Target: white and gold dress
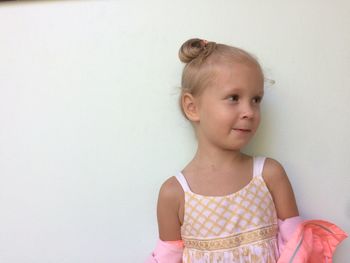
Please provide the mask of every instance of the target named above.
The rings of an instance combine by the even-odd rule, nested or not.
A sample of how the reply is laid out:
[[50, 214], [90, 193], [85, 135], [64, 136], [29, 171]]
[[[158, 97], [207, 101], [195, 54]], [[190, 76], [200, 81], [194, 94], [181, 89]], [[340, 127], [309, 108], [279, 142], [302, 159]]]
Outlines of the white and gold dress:
[[265, 157], [254, 157], [254, 161], [253, 178], [247, 185], [235, 193], [224, 196], [205, 196], [191, 192], [184, 175], [180, 172], [176, 177], [184, 190], [185, 196], [184, 221], [181, 227], [181, 234], [184, 242], [183, 263], [257, 263], [276, 263], [279, 256], [277, 242], [277, 233], [278, 229], [276, 212], [272, 197], [266, 185], [262, 176], [262, 172], [265, 160]]

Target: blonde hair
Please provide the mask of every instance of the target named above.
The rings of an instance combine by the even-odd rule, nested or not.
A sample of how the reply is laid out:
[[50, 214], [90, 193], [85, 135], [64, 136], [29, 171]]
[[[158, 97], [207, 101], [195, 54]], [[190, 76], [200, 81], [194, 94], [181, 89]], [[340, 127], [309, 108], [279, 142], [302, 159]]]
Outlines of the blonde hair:
[[181, 89], [181, 94], [179, 100], [181, 110], [185, 118], [187, 117], [183, 110], [182, 99], [184, 93], [188, 93], [198, 97], [213, 79], [216, 72], [215, 67], [219, 65], [232, 65], [236, 63], [248, 63], [256, 66], [263, 76], [263, 73], [261, 67], [258, 61], [249, 53], [239, 48], [197, 38], [192, 38], [183, 43], [179, 50], [179, 59], [186, 64], [182, 72]]

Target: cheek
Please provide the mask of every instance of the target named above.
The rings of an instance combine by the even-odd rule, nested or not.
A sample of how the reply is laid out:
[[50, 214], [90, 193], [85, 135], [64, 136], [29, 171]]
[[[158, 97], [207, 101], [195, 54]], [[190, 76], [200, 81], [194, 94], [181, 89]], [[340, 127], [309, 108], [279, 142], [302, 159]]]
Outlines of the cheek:
[[238, 117], [237, 113], [231, 111], [227, 111], [221, 111], [216, 113], [215, 118], [216, 124], [217, 122], [218, 127], [226, 127], [224, 128], [231, 127], [236, 122], [237, 122]]
[[206, 118], [207, 119], [215, 123], [218, 122], [219, 122], [226, 118], [225, 110], [224, 112], [220, 107], [216, 106], [211, 106], [213, 107], [209, 107], [203, 112]]

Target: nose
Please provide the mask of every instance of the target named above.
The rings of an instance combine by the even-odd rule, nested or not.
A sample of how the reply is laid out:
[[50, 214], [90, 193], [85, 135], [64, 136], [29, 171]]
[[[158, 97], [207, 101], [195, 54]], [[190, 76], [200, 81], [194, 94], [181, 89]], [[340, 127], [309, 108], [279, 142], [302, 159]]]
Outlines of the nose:
[[246, 104], [242, 105], [241, 115], [243, 119], [249, 119], [253, 118], [255, 113], [254, 106], [249, 103], [244, 103]]

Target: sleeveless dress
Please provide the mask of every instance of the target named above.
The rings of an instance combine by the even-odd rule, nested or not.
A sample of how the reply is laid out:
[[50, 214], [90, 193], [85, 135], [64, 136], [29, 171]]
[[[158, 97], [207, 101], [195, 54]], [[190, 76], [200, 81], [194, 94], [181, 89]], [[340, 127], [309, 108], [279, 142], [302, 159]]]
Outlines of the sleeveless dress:
[[223, 196], [206, 196], [194, 193], [190, 189], [188, 184], [183, 174], [179, 172], [176, 177], [183, 189], [185, 194], [184, 221], [181, 227], [181, 235], [184, 242], [183, 263], [257, 263], [276, 263], [279, 256], [277, 239], [278, 225], [277, 216], [272, 197], [266, 185], [262, 176], [262, 172], [265, 160], [265, 157], [254, 157], [253, 179], [245, 186], [237, 192]]

